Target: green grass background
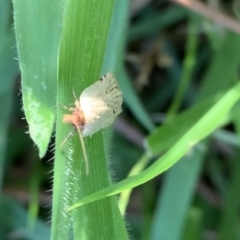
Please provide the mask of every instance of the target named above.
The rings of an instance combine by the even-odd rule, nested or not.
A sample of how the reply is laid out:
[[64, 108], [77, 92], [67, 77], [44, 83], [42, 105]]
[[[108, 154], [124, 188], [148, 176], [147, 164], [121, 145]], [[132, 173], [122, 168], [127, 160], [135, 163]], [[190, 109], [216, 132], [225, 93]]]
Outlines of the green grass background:
[[[133, 9], [136, 3], [125, 0], [83, 0], [39, 1], [2, 0], [0, 4], [0, 104], [1, 108], [0, 133], [0, 179], [1, 183], [0, 214], [0, 239], [101, 239], [112, 240], [116, 239], [167, 240], [210, 239], [235, 240], [239, 239], [240, 171], [239, 157], [240, 135], [240, 86], [238, 72], [240, 60], [240, 38], [238, 34], [222, 28], [206, 19], [174, 4], [158, 4], [156, 0], [146, 4], [139, 10]], [[78, 135], [71, 137], [61, 149], [60, 144], [72, 128], [62, 123], [62, 116], [65, 112], [58, 104], [68, 105], [74, 102], [72, 88], [78, 94], [108, 71], [113, 72], [116, 76], [124, 97], [123, 112], [114, 126], [85, 140], [91, 173], [87, 177]], [[144, 70], [149, 61], [154, 61], [148, 80], [148, 85], [139, 92], [136, 87], [138, 73]], [[171, 64], [159, 66], [157, 62], [158, 55], [145, 61], [155, 42], [160, 42], [154, 50], [171, 60]], [[137, 60], [128, 60], [133, 52]]]

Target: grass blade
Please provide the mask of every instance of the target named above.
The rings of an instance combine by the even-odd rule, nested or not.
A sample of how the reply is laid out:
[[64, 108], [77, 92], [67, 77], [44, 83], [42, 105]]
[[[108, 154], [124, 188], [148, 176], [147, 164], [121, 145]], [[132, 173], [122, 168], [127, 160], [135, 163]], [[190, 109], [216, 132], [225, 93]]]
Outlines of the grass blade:
[[39, 152], [39, 156], [42, 157], [45, 155], [53, 129], [55, 117], [56, 91], [57, 69], [57, 57], [59, 42], [60, 30], [62, 21], [63, 7], [64, 0], [53, 0], [49, 6], [49, 1], [45, 0], [41, 1], [28, 1], [14, 0], [14, 14], [15, 30], [22, 82], [22, 87], [23, 107], [27, 121], [29, 125], [29, 133], [34, 142], [38, 146]]
[[0, 129], [0, 189], [2, 186], [2, 179], [4, 175], [5, 157], [6, 152], [7, 138], [7, 134], [9, 127], [10, 119], [10, 115], [12, 108], [13, 90], [13, 86], [14, 80], [17, 75], [18, 71], [18, 62], [14, 59], [16, 56], [15, 50], [13, 47], [15, 44], [14, 33], [9, 31], [10, 26], [9, 17], [11, 10], [11, 2], [6, 0], [0, 2], [0, 34], [1, 38], [0, 49], [0, 87], [0, 109], [4, 109], [1, 114]]
[[[89, 162], [89, 175], [86, 177], [85, 166], [82, 157], [82, 151], [78, 136], [74, 136], [68, 140], [62, 148], [59, 147], [61, 143], [72, 129], [72, 127], [62, 123], [63, 110], [59, 108], [57, 113], [56, 134], [56, 145], [54, 175], [52, 225], [51, 240], [69, 239], [70, 233], [73, 232], [74, 239], [98, 239], [100, 235], [105, 239], [128, 239], [124, 223], [119, 211], [115, 197], [102, 200], [71, 213], [66, 212], [67, 207], [72, 204], [76, 200], [100, 189], [109, 186], [110, 182], [108, 174], [102, 135], [100, 131], [91, 137], [84, 138]], [[94, 82], [100, 77], [102, 70], [104, 56], [108, 50], [106, 48], [107, 44], [107, 40], [114, 4], [114, 0], [108, 1], [70, 0], [66, 9], [62, 32], [59, 56], [58, 98], [57, 99], [58, 103], [68, 106], [75, 101], [72, 92], [73, 88], [77, 96], [88, 86]], [[106, 62], [104, 66], [109, 66]], [[103, 69], [108, 71], [112, 69]], [[116, 222], [119, 223], [117, 227]]]

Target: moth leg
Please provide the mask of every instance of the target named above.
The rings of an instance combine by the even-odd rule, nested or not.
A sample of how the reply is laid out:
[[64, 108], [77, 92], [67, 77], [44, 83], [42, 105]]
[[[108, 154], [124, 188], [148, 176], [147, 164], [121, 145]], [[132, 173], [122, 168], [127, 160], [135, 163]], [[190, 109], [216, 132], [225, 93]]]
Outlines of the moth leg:
[[60, 145], [60, 148], [66, 143], [69, 138], [73, 136], [73, 135], [76, 130], [75, 128], [70, 132], [69, 132], [65, 139], [63, 141]]
[[74, 108], [65, 106], [61, 104], [58, 104], [59, 106], [65, 110], [71, 111], [70, 112], [74, 110]]
[[79, 126], [76, 126], [76, 130], [77, 130], [79, 135], [80, 141], [82, 147], [82, 151], [85, 164], [86, 170], [86, 174], [88, 177], [89, 171], [89, 166], [87, 152], [83, 138], [81, 130]]

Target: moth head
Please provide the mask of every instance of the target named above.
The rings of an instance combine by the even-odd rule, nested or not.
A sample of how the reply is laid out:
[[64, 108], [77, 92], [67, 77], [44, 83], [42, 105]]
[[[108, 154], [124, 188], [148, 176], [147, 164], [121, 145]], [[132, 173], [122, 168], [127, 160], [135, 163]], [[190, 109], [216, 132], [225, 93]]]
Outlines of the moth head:
[[76, 116], [68, 114], [64, 114], [63, 117], [63, 123], [75, 124], [73, 123], [76, 122]]
[[66, 123], [71, 124], [76, 127], [77, 126], [83, 127], [85, 123], [84, 115], [83, 114], [81, 110], [77, 108], [75, 108], [73, 112], [71, 113], [73, 114], [64, 114], [63, 117], [63, 123]]

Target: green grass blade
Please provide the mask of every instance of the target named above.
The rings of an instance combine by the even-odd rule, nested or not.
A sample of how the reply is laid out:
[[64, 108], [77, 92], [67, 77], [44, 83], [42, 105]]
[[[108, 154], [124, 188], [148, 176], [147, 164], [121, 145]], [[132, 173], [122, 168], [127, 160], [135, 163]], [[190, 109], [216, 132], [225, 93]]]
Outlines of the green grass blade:
[[[128, 177], [133, 176], [137, 174], [138, 174], [143, 171], [149, 161], [149, 158], [144, 154], [137, 162], [133, 167], [130, 172], [128, 176]], [[129, 201], [130, 196], [132, 191], [132, 189], [129, 189], [123, 192], [122, 192], [119, 198], [119, 207], [122, 215], [124, 215], [126, 211], [127, 205]]]
[[208, 112], [197, 121], [195, 125], [190, 128], [179, 140], [179, 141], [174, 144], [172, 148], [168, 151], [153, 164], [147, 169], [140, 174], [129, 178], [122, 181], [112, 186], [90, 195], [82, 199], [68, 209], [69, 211], [85, 204], [95, 201], [99, 199], [119, 193], [127, 189], [135, 187], [144, 183], [155, 177], [169, 168], [185, 155], [192, 147], [215, 130], [223, 120], [240, 97], [240, 84], [237, 84], [226, 93], [221, 98]]
[[240, 186], [240, 171], [239, 150], [237, 154], [237, 156], [232, 160], [234, 160], [232, 166], [232, 178], [230, 182], [229, 183], [227, 191], [226, 199], [224, 203], [223, 209], [220, 221], [219, 236], [219, 240], [239, 239], [235, 236], [237, 236], [237, 232], [239, 227], [239, 223], [238, 212], [240, 205], [239, 201], [240, 191], [239, 184]]
[[[111, 72], [115, 73], [118, 80], [119, 86], [122, 91], [124, 95], [123, 98], [125, 104], [126, 98], [127, 95], [125, 91], [125, 80], [118, 73], [118, 67], [122, 62], [124, 57], [124, 53], [126, 38], [126, 30], [128, 23], [126, 20], [128, 19], [129, 1], [127, 0], [117, 0], [115, 3], [109, 31], [108, 39], [107, 44], [107, 48], [105, 52], [103, 65], [102, 68], [101, 75], [110, 70]], [[114, 159], [114, 162], [118, 162], [118, 158], [121, 158], [117, 152], [113, 150], [114, 146], [117, 146], [122, 144], [116, 141], [115, 135], [112, 128], [109, 128], [109, 130], [103, 132], [104, 136], [104, 144], [105, 148], [106, 156], [115, 155], [117, 156], [117, 159]], [[145, 121], [145, 126], [147, 129], [147, 124]], [[132, 94], [136, 94], [133, 91]], [[115, 168], [112, 166], [111, 164], [111, 168]], [[115, 30], [118, 29], [118, 31]], [[110, 160], [111, 162], [111, 157]]]
[[64, 0], [59, 1], [55, 0], [51, 1], [51, 5], [48, 0], [36, 1], [28, 1], [14, 0], [14, 14], [15, 30], [22, 82], [22, 88], [23, 106], [26, 118], [29, 125], [29, 133], [34, 142], [38, 147], [40, 157], [43, 157], [46, 152], [53, 129], [55, 114], [56, 95], [57, 65], [57, 57], [61, 24], [62, 22], [63, 6]]
[[190, 15], [189, 17], [188, 28], [188, 36], [186, 45], [185, 50], [186, 48], [186, 52], [183, 64], [183, 70], [181, 78], [179, 83], [178, 88], [172, 103], [168, 111], [167, 118], [167, 120], [170, 120], [175, 117], [181, 105], [188, 88], [191, 83], [194, 67], [196, 60], [196, 56], [198, 44], [198, 38], [196, 33], [194, 32], [196, 28], [197, 22], [194, 16]]
[[[185, 222], [184, 220], [186, 217], [191, 199], [192, 195], [191, 189], [194, 189], [196, 184], [206, 150], [205, 142], [199, 144], [185, 156], [175, 165], [171, 169], [165, 177], [162, 191], [159, 192], [157, 207], [154, 215], [151, 237], [152, 240], [163, 239], [170, 239], [174, 240], [178, 239], [182, 235]], [[174, 221], [174, 225], [170, 224]], [[176, 202], [176, 196], [178, 197]]]
[[[128, 16], [129, 2], [128, 0], [116, 0], [114, 6], [113, 13], [110, 26], [107, 43], [107, 47], [105, 52], [104, 59], [102, 67], [101, 75], [105, 74], [107, 72], [105, 71], [110, 71], [114, 73], [116, 73], [117, 68], [119, 63], [123, 62], [126, 37], [126, 31], [128, 24], [127, 20]], [[121, 78], [118, 78], [118, 81], [121, 82]], [[118, 31], [115, 30], [117, 29]]]
[[[147, 148], [148, 152], [151, 156], [155, 156], [159, 154], [169, 148], [184, 134], [188, 131], [190, 127], [194, 126], [195, 123], [215, 105], [220, 98], [221, 97], [217, 96], [210, 99], [208, 99], [197, 104], [188, 110], [182, 113], [171, 121], [166, 123], [155, 130], [150, 136], [145, 139], [145, 145], [149, 147]], [[162, 138], [165, 141], [161, 141]]]
[[209, 69], [204, 78], [198, 97], [199, 100], [205, 99], [212, 96], [214, 94], [221, 91], [225, 91], [231, 87], [236, 82], [237, 72], [237, 67], [239, 63], [240, 59], [240, 53], [239, 55], [240, 47], [240, 36], [236, 34], [231, 32], [227, 32], [226, 36], [214, 58]]
[[[128, 106], [131, 110], [134, 115], [138, 120], [148, 131], [152, 131], [154, 129], [154, 125], [152, 121], [136, 93], [126, 72], [123, 66], [125, 49], [126, 35], [128, 23], [126, 20], [128, 17], [128, 1], [124, 0], [120, 1], [118, 0], [115, 5], [113, 15], [112, 21], [110, 27], [109, 35], [106, 54], [104, 57], [104, 62], [102, 70], [102, 74], [110, 70], [115, 73], [119, 82], [119, 86], [122, 91], [124, 95], [124, 101]], [[118, 31], [115, 30], [118, 29]]]
[[[219, 239], [221, 240], [234, 239], [238, 239], [237, 234], [240, 234], [237, 231], [239, 225], [238, 212], [240, 205], [239, 201], [240, 191], [239, 184], [240, 186], [240, 167], [239, 154], [239, 150], [237, 150], [237, 153], [233, 160], [231, 168], [231, 174], [232, 172], [231, 179], [227, 186], [226, 199], [224, 202], [224, 204], [219, 227]], [[239, 116], [240, 106], [240, 102], [237, 103], [232, 112], [233, 120], [237, 134], [240, 135], [240, 121]]]
[[153, 122], [144, 107], [139, 98], [134, 90], [129, 77], [126, 72], [123, 66], [119, 65], [118, 72], [117, 70], [117, 75], [121, 80], [119, 84], [124, 94], [124, 100], [125, 102], [131, 110], [133, 114], [142, 125], [150, 132], [152, 132], [155, 127], [154, 126]]
[[187, 13], [186, 9], [183, 8], [178, 6], [174, 6], [170, 8], [165, 10], [160, 13], [157, 11], [153, 13], [142, 21], [140, 21], [134, 25], [129, 29], [129, 41], [133, 41], [140, 38], [154, 33], [160, 29], [163, 29], [173, 25], [177, 22], [181, 21], [182, 20], [186, 17]]
[[41, 172], [43, 172], [41, 168], [41, 162], [35, 160], [38, 160], [37, 157], [36, 152], [35, 152], [32, 154], [34, 162], [32, 165], [32, 170], [33, 168], [32, 175], [30, 178], [31, 180], [29, 184], [29, 190], [30, 196], [28, 210], [28, 221], [27, 225], [29, 229], [34, 229], [39, 212], [40, 207], [39, 204], [40, 193], [41, 183]]
[[14, 59], [16, 56], [16, 51], [14, 48], [15, 44], [14, 33], [10, 29], [10, 24], [9, 17], [11, 13], [11, 2], [7, 0], [0, 1], [0, 34], [1, 38], [0, 47], [0, 92], [0, 109], [5, 110], [1, 112], [0, 129], [0, 189], [2, 186], [2, 179], [4, 175], [4, 168], [6, 156], [7, 134], [9, 128], [10, 120], [10, 116], [12, 108], [13, 90], [13, 84], [18, 72], [18, 62]]
[[[71, 231], [75, 239], [99, 239], [100, 236], [105, 239], [128, 239], [124, 223], [119, 211], [115, 197], [110, 198], [99, 201], [70, 213], [66, 212], [67, 207], [78, 199], [90, 194], [110, 185], [103, 142], [103, 138], [101, 132], [96, 133], [92, 137], [84, 138], [86, 146], [89, 163], [89, 175], [86, 177], [85, 166], [82, 156], [82, 149], [77, 134], [69, 139], [61, 149], [60, 146], [61, 143], [72, 129], [72, 126], [62, 123], [62, 116], [66, 112], [58, 107], [56, 129], [56, 144], [54, 174], [53, 199], [52, 227], [51, 238], [53, 240], [69, 239]], [[104, 71], [108, 71], [107, 67], [110, 66], [107, 62], [107, 40], [115, 1], [109, 1], [69, 0], [66, 9], [63, 25], [59, 55], [59, 73], [57, 95], [58, 104], [62, 104], [68, 106], [75, 101], [72, 91], [73, 88], [78, 97], [83, 89], [96, 81], [100, 77], [102, 70], [104, 55], [105, 57]]]
[[213, 137], [220, 141], [225, 143], [231, 145], [235, 146], [240, 147], [240, 135], [237, 135], [227, 130], [220, 129], [215, 132], [214, 131]]
[[186, 219], [187, 225], [186, 223], [184, 234], [182, 238], [177, 237], [179, 238], [177, 239], [186, 240], [193, 240], [191, 239], [198, 240], [202, 240], [202, 235], [204, 219], [201, 209], [195, 208], [194, 207], [190, 209], [187, 214], [187, 221]]

